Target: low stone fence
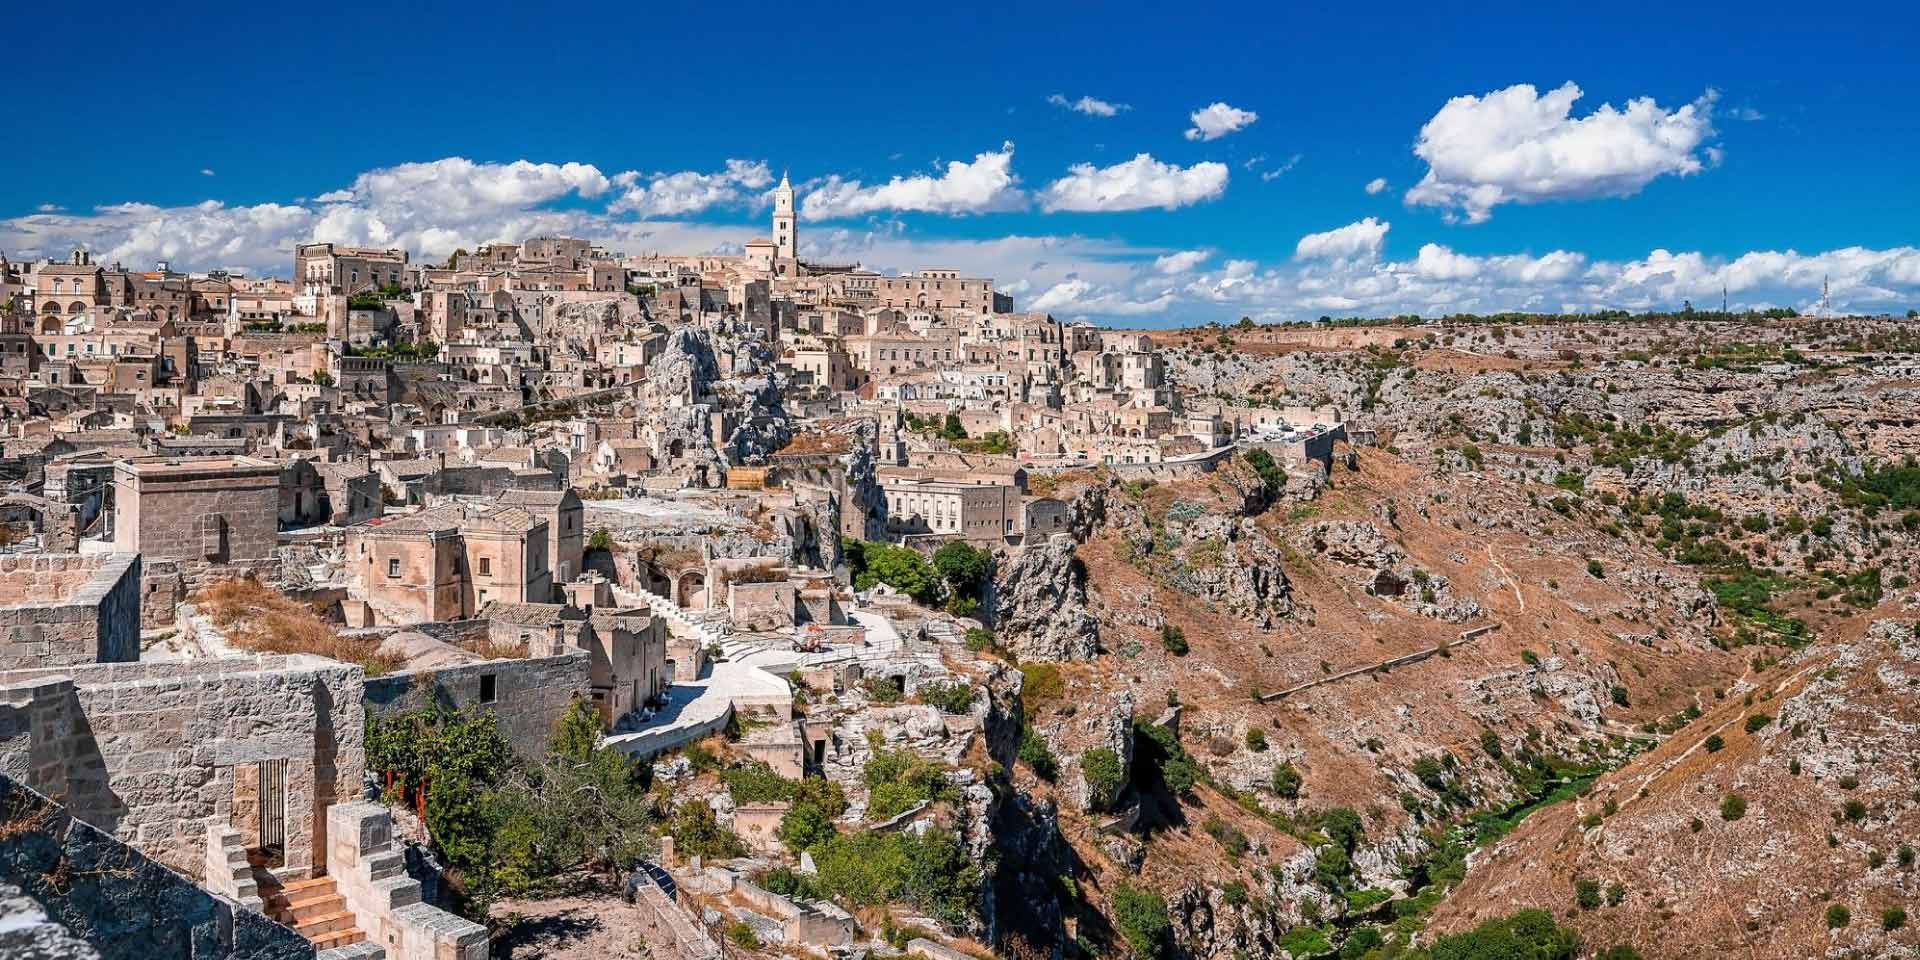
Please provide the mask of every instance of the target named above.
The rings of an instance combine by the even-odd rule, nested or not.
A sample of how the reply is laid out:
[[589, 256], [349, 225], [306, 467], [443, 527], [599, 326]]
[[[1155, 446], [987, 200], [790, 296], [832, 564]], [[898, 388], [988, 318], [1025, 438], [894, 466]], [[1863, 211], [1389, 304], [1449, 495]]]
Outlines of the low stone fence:
[[0, 670], [138, 660], [141, 617], [141, 556], [133, 552], [98, 555], [39, 554], [0, 557], [0, 646]]

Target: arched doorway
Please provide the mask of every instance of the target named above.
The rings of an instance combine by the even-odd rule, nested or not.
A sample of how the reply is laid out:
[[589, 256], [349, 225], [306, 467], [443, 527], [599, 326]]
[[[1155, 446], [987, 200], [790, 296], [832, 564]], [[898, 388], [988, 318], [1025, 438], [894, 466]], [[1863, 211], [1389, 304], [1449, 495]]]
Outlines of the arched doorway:
[[706, 577], [704, 569], [696, 569], [683, 572], [678, 579], [677, 601], [682, 609], [704, 609], [706, 605]]

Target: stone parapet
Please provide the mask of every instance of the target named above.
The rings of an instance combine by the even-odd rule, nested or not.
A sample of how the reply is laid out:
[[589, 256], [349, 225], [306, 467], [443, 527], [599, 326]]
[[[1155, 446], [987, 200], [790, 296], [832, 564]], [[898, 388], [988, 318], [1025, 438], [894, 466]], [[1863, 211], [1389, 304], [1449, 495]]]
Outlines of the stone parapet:
[[391, 814], [380, 804], [359, 801], [334, 805], [328, 811], [329, 863], [336, 887], [369, 942], [383, 949], [391, 960], [485, 960], [489, 948], [486, 928], [422, 902], [420, 884], [406, 875], [404, 855], [393, 841]]

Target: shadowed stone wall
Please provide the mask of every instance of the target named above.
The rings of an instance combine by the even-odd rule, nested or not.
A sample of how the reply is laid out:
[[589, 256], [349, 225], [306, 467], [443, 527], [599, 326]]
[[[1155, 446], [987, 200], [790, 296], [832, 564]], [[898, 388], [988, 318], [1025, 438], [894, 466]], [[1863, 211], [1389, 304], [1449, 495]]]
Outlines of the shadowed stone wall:
[[43, 909], [47, 921], [65, 929], [106, 960], [151, 960], [178, 957], [266, 960], [312, 960], [314, 947], [292, 930], [209, 893], [109, 835], [77, 820], [57, 804], [5, 775], [0, 777], [0, 857], [0, 875]]

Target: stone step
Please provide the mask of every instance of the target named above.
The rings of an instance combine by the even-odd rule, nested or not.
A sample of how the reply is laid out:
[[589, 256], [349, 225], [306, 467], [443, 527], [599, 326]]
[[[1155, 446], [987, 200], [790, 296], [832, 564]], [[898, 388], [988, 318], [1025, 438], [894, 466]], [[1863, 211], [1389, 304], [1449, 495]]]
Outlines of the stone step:
[[345, 899], [336, 893], [321, 897], [315, 897], [290, 904], [286, 911], [297, 923], [302, 923], [314, 917], [327, 915], [345, 909]]
[[343, 910], [317, 916], [298, 922], [294, 928], [299, 934], [311, 941], [323, 935], [355, 927], [355, 919], [352, 913]]
[[364, 932], [355, 926], [329, 932], [309, 939], [317, 950], [325, 950], [359, 943], [365, 940]]
[[317, 890], [322, 891], [322, 895], [330, 894], [334, 891], [335, 881], [330, 877], [318, 877], [287, 882], [281, 885], [281, 893], [289, 899], [297, 899], [302, 895]]

